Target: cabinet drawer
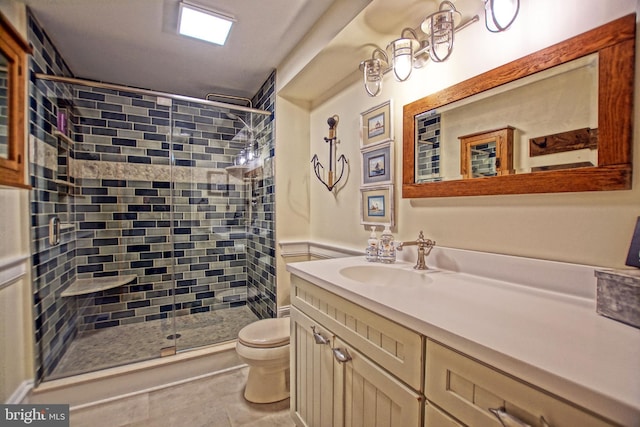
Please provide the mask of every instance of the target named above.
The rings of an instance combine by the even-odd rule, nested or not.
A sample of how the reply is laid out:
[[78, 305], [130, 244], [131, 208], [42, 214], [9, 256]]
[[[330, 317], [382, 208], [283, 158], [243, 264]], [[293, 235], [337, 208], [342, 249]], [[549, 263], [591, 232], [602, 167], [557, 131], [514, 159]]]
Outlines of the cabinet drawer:
[[542, 416], [550, 427], [582, 427], [609, 426], [613, 425], [560, 398], [529, 384], [516, 379], [428, 339], [426, 347], [426, 397], [466, 425], [477, 427], [496, 427], [501, 425], [494, 415], [489, 412], [489, 408], [505, 408], [506, 412], [535, 427], [543, 427]]
[[424, 427], [465, 427], [461, 424], [460, 424], [454, 420], [448, 415], [444, 413], [432, 405], [427, 403], [425, 407], [425, 414]]
[[292, 276], [292, 283], [291, 295], [292, 305], [342, 338], [346, 342], [397, 377], [417, 391], [422, 391], [423, 367], [423, 351], [422, 337], [417, 333], [332, 293], [318, 287], [296, 276]]

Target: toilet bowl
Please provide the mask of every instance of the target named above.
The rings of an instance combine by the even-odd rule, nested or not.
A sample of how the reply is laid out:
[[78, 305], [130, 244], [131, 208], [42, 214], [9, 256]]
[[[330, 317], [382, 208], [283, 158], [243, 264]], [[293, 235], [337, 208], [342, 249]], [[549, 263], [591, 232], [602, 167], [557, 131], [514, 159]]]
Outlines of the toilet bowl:
[[236, 350], [240, 359], [249, 366], [249, 372], [244, 394], [245, 400], [255, 403], [269, 403], [283, 400], [289, 397], [289, 359], [290, 321], [288, 317], [265, 319], [251, 323], [240, 330], [236, 346]]

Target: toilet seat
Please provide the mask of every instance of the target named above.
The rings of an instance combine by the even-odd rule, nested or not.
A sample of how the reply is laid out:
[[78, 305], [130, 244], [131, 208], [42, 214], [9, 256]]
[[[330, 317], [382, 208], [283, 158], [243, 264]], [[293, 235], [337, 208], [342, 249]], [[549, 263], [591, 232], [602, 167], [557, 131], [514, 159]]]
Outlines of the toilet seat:
[[288, 344], [290, 339], [290, 321], [289, 317], [265, 319], [250, 324], [241, 329], [238, 335], [239, 342], [246, 346], [256, 348], [269, 348], [282, 346]]

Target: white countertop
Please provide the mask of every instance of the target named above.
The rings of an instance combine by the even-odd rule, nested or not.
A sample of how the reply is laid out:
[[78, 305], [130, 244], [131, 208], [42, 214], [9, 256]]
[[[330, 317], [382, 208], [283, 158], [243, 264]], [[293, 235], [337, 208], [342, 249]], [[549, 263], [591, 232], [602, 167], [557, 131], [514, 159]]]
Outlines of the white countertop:
[[[420, 284], [408, 285], [401, 282], [379, 285], [351, 280], [339, 273], [341, 269], [350, 266], [382, 266], [376, 263], [367, 263], [363, 257], [350, 257], [288, 264], [287, 268], [291, 273], [400, 323], [430, 338], [441, 342], [624, 425], [640, 426], [640, 330], [597, 314], [595, 308], [595, 281], [592, 267], [574, 266], [578, 283], [571, 283], [573, 265], [495, 255], [491, 267], [501, 272], [495, 277], [523, 277], [519, 284], [462, 272], [443, 269], [425, 274], [412, 269], [413, 263], [399, 262], [387, 267], [423, 275]], [[464, 264], [467, 260], [440, 249], [436, 256]], [[534, 271], [538, 271], [540, 286], [529, 286], [537, 280]], [[547, 277], [546, 270], [555, 272], [555, 279]], [[486, 253], [477, 260], [486, 261]]]

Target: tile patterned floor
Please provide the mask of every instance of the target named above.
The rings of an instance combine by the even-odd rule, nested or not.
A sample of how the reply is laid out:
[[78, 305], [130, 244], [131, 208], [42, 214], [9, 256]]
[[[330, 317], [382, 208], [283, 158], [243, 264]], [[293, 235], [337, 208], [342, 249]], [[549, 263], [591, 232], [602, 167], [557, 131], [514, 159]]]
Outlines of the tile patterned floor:
[[77, 336], [48, 380], [65, 377], [159, 357], [161, 348], [176, 345], [178, 351], [214, 344], [236, 339], [240, 328], [258, 319], [247, 306], [218, 310], [218, 311], [182, 316], [175, 318], [177, 333], [181, 335], [177, 340], [167, 339], [167, 336], [174, 334], [173, 319], [168, 319], [125, 325], [88, 332]]
[[271, 404], [253, 404], [246, 401], [242, 395], [248, 371], [247, 366], [211, 376], [101, 404], [79, 409], [71, 408], [70, 423], [72, 427], [289, 427], [296, 426], [289, 414], [289, 399]]

